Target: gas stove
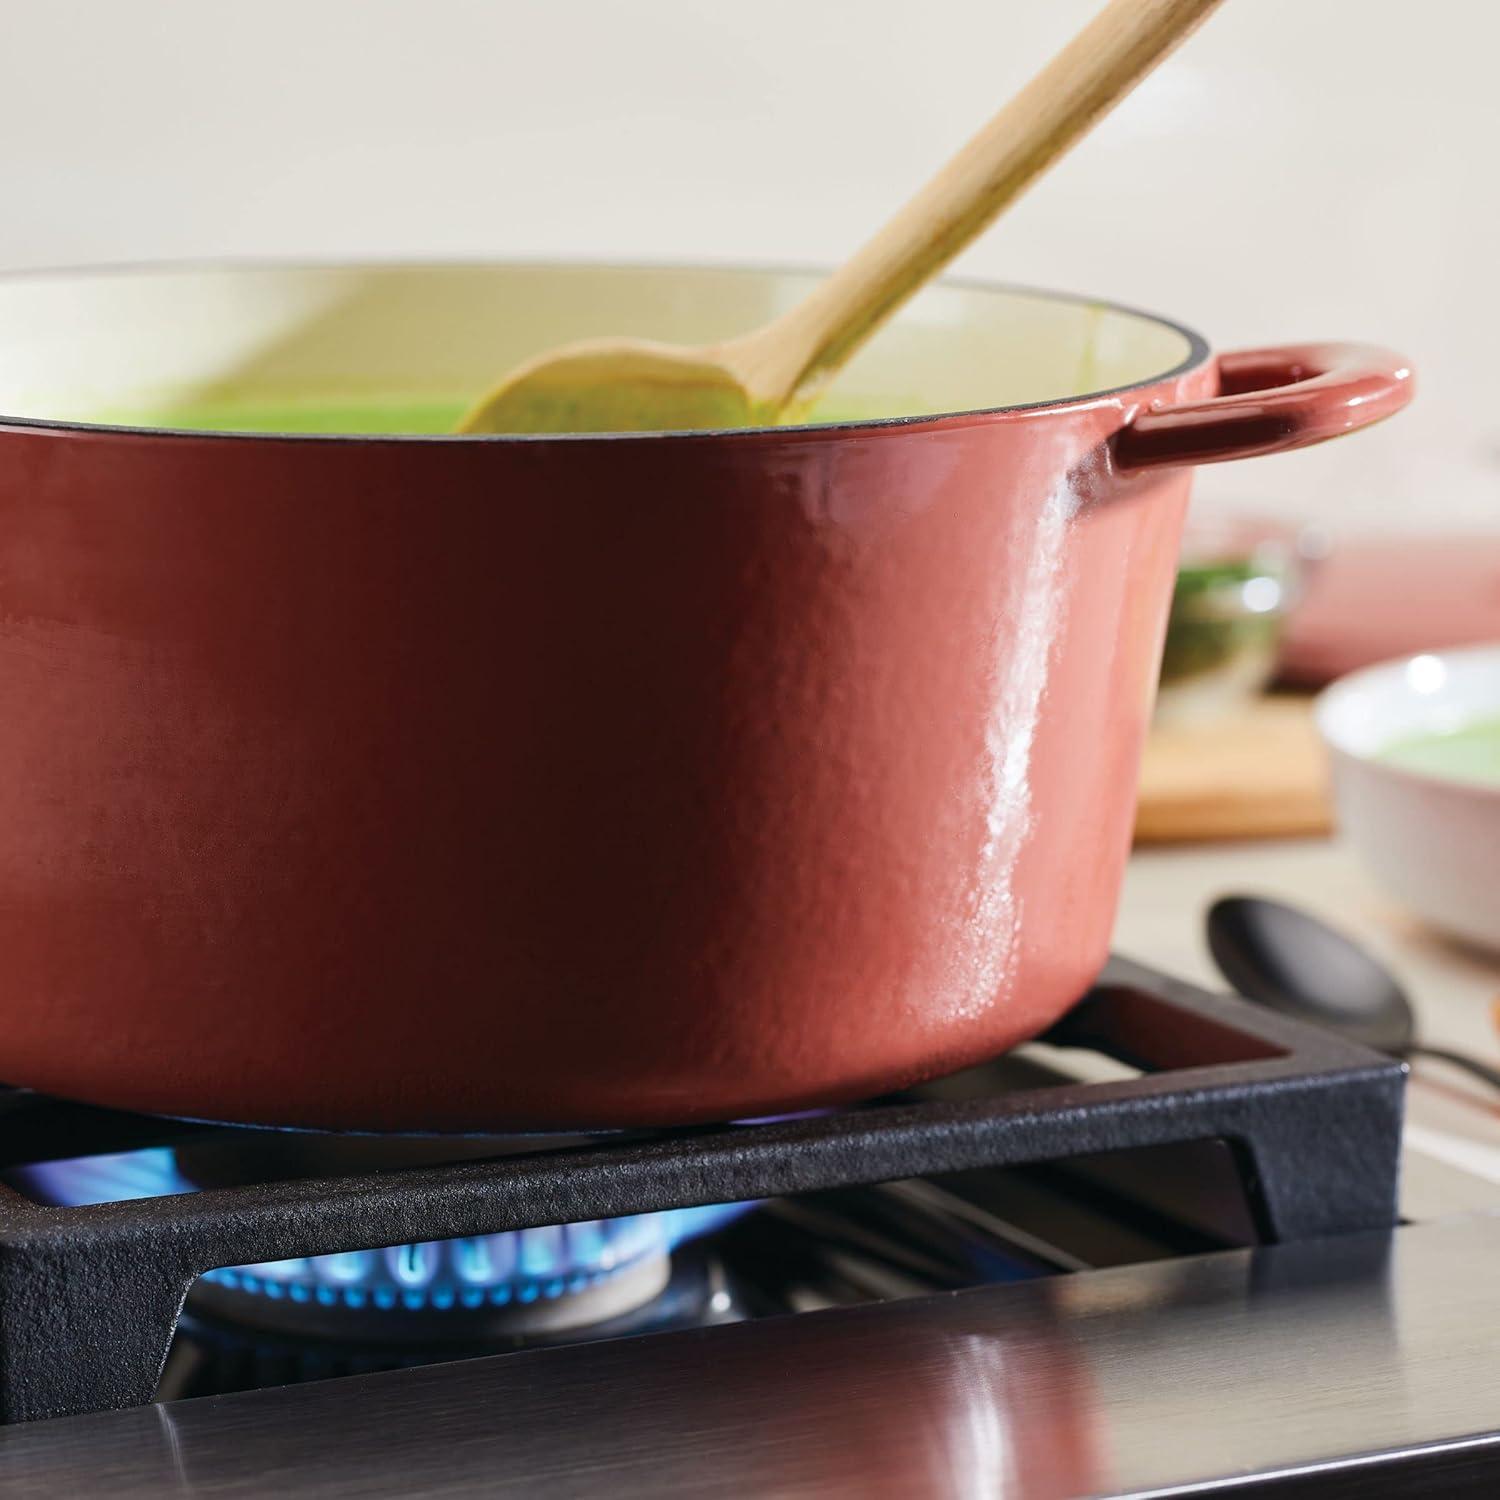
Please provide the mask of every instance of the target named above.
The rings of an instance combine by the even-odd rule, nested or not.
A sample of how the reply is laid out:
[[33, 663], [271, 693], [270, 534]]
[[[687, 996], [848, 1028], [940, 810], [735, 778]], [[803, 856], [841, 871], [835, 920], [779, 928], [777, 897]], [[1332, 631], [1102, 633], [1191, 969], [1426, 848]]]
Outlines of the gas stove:
[[[1167, 1426], [1224, 1372], [1205, 1368], [1197, 1323], [1256, 1337], [1246, 1371], [1278, 1359], [1329, 1394], [1319, 1361], [1370, 1374], [1406, 1347], [1389, 1332], [1407, 1285], [1390, 1269], [1500, 1247], [1500, 1219], [1396, 1228], [1404, 1069], [1383, 1057], [1117, 959], [1093, 992], [1045, 1040], [986, 1066], [856, 1108], [706, 1129], [566, 1139], [385, 1138], [258, 1131], [141, 1119], [15, 1093], [0, 1099], [0, 1412], [0, 1483], [8, 1494], [80, 1491], [107, 1465], [114, 1494], [221, 1493], [265, 1462], [288, 1495], [447, 1493], [856, 1493], [1041, 1495], [1143, 1493], [1141, 1474], [1172, 1477], [1178, 1494], [1282, 1469], [1329, 1478], [1357, 1457], [1396, 1472], [1412, 1458], [1370, 1458], [1407, 1430], [1388, 1414], [1365, 1446], [1335, 1427], [1306, 1453], [1269, 1429], [1252, 1465], [1221, 1473], [1210, 1442], [1136, 1435], [1094, 1390], [1102, 1370], [1156, 1389], [1180, 1355], [1179, 1386], [1160, 1397]], [[1488, 1426], [1449, 1409], [1450, 1431], [1418, 1430], [1429, 1476], [1459, 1452], [1491, 1481]], [[1237, 1453], [1233, 1414], [1206, 1410], [1201, 1419], [1224, 1455]], [[1431, 1301], [1457, 1285], [1449, 1275], [1408, 1293]], [[1309, 1331], [1332, 1319], [1351, 1358]], [[304, 1442], [319, 1456], [285, 1461]]]

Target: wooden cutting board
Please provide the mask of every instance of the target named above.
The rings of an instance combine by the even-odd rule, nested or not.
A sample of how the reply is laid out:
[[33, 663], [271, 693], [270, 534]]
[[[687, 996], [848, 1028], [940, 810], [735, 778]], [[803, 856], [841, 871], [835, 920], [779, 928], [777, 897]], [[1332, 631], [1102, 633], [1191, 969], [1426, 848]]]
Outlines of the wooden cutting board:
[[1136, 842], [1160, 842], [1326, 834], [1332, 827], [1325, 753], [1314, 726], [1311, 697], [1279, 694], [1260, 699], [1243, 710], [1201, 726], [1162, 726], [1151, 731], [1144, 754], [1136, 825]]

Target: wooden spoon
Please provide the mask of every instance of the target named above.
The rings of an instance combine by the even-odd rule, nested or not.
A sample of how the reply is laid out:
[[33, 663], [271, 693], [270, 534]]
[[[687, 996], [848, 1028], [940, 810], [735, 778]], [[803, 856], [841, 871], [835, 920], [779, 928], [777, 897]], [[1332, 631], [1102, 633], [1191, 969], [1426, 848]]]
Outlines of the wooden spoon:
[[586, 340], [545, 353], [516, 368], [464, 417], [457, 431], [475, 433], [662, 431], [766, 425], [806, 412], [827, 382], [884, 320], [949, 261], [1201, 22], [1221, 0], [1112, 0], [1102, 12], [848, 262], [792, 310], [764, 327], [726, 342], [694, 348], [625, 338]]

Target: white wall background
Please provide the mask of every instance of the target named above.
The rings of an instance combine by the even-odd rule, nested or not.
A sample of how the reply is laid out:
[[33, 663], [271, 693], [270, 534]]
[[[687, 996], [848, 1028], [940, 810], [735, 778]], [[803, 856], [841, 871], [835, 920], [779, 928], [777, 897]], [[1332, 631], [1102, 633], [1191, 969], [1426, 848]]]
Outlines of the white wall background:
[[[240, 0], [0, 0], [0, 266], [224, 255], [570, 255], [829, 262], [850, 249], [1097, 7], [1091, 0]], [[1203, 474], [1204, 497], [1373, 525], [1500, 525], [1500, 170], [1499, 4], [1492, 0], [1228, 0], [1221, 14], [968, 254], [962, 270], [1114, 297], [1193, 322], [1221, 347], [1333, 335], [1383, 340], [1411, 355], [1422, 377], [1420, 402], [1406, 417], [1359, 441]]]

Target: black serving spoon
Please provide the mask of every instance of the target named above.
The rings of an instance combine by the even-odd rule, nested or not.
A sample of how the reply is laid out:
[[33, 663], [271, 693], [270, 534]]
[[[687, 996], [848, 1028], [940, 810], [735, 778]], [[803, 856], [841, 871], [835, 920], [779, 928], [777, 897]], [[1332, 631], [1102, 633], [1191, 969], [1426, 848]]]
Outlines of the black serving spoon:
[[1500, 1089], [1500, 1070], [1470, 1055], [1418, 1042], [1412, 1005], [1398, 981], [1380, 961], [1340, 932], [1305, 911], [1268, 899], [1232, 895], [1214, 902], [1207, 915], [1207, 940], [1218, 969], [1237, 992], [1278, 1012], [1346, 1036], [1372, 1048], [1403, 1059], [1418, 1056], [1443, 1060]]

